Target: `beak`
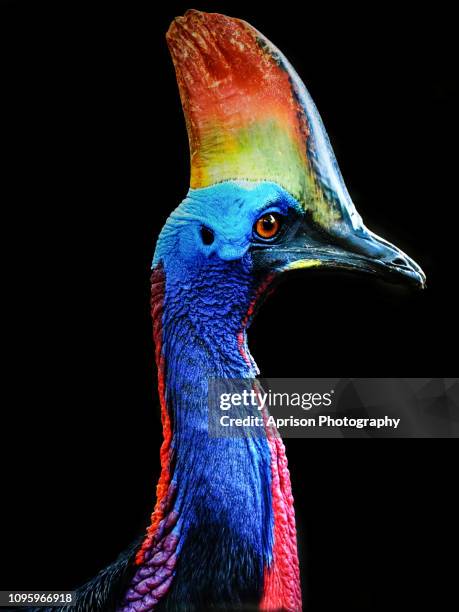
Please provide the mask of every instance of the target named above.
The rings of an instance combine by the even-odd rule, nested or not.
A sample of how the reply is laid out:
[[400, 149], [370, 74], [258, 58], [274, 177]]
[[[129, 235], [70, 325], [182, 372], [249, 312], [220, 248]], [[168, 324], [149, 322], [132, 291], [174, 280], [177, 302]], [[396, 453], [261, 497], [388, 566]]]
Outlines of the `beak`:
[[402, 251], [392, 244], [374, 234], [362, 225], [357, 229], [348, 229], [347, 231], [331, 234], [313, 226], [303, 220], [298, 220], [282, 238], [278, 244], [267, 245], [254, 251], [254, 262], [257, 267], [280, 273], [287, 271], [317, 267], [349, 270], [370, 274], [388, 281], [424, 289], [426, 277], [420, 266]]

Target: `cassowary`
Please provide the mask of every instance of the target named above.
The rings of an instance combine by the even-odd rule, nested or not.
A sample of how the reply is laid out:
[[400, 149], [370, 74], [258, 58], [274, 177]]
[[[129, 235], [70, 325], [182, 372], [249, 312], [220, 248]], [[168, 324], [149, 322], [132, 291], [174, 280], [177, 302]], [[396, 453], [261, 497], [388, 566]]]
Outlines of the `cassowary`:
[[298, 612], [302, 607], [293, 501], [284, 445], [279, 437], [211, 438], [208, 434], [208, 378], [253, 378], [259, 371], [248, 349], [246, 333], [258, 301], [287, 271], [315, 267], [353, 269], [423, 287], [425, 278], [419, 266], [396, 247], [366, 229], [346, 189], [320, 116], [306, 89], [287, 59], [259, 32], [242, 20], [192, 10], [173, 21], [166, 36], [174, 63], [187, 127], [191, 154], [191, 186], [185, 199], [170, 215], [158, 239], [153, 263], [151, 302], [164, 441], [160, 450], [161, 466], [156, 503], [146, 535], [121, 558], [78, 592], [77, 610], [131, 612], [222, 609], [231, 610], [283, 610]]

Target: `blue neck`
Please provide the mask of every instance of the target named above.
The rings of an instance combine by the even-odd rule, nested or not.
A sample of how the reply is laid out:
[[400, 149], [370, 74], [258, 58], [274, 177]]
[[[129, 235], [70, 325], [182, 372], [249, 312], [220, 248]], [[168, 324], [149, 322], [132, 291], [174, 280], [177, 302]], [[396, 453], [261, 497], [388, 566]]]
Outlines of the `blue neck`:
[[[174, 508], [180, 518], [177, 525], [180, 541], [178, 549], [179, 566], [171, 597], [178, 600], [191, 589], [212, 589], [227, 578], [227, 597], [232, 597], [231, 592], [240, 593], [241, 589], [235, 587], [234, 581], [242, 582], [251, 596], [258, 596], [262, 587], [263, 568], [271, 562], [273, 541], [273, 520], [271, 496], [271, 456], [266, 438], [209, 438], [207, 427], [208, 418], [207, 382], [209, 377], [244, 378], [257, 376], [257, 369], [247, 348], [245, 330], [248, 310], [254, 293], [249, 276], [241, 273], [241, 269], [229, 262], [225, 270], [219, 269], [203, 278], [184, 281], [167, 272], [162, 317], [162, 352], [164, 360], [167, 405], [173, 426], [171, 480], [177, 492]], [[216, 576], [181, 576], [180, 568], [193, 567], [195, 557], [211, 552], [201, 549], [204, 545], [213, 549]], [[203, 542], [201, 534], [209, 534]]]

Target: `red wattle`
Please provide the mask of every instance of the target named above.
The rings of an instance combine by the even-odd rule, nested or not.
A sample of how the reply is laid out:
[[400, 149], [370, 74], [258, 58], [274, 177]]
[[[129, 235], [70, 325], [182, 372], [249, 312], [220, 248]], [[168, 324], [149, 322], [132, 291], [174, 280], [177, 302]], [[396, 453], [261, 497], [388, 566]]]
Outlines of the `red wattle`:
[[297, 549], [295, 518], [290, 478], [284, 444], [276, 432], [268, 432], [268, 437], [271, 453], [272, 487], [272, 498], [274, 518], [274, 535], [273, 558], [270, 568], [265, 568], [263, 596], [260, 605], [260, 610], [284, 610], [290, 612], [302, 612], [301, 590]]
[[136, 556], [136, 565], [143, 564], [145, 552], [152, 546], [153, 538], [160, 522], [164, 518], [166, 507], [166, 501], [171, 479], [169, 467], [172, 436], [171, 424], [165, 397], [165, 365], [162, 353], [162, 320], [165, 285], [165, 276], [162, 267], [158, 266], [153, 272], [151, 278], [151, 310], [153, 321], [153, 335], [155, 346], [155, 355], [158, 372], [158, 387], [161, 411], [161, 416], [163, 431], [163, 441], [160, 452], [161, 473], [156, 490], [156, 503], [151, 518], [151, 522], [144, 540]]

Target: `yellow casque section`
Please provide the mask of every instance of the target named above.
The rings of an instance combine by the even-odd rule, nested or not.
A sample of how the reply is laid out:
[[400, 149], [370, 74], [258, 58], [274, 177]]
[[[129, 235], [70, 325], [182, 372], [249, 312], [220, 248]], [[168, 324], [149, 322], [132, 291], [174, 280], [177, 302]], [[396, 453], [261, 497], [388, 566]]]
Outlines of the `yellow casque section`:
[[217, 123], [208, 123], [202, 131], [199, 147], [195, 149], [191, 162], [191, 187], [196, 188], [204, 187], [226, 180], [270, 180], [278, 183], [299, 199], [305, 190], [311, 191], [311, 186], [306, 185], [303, 156], [288, 132], [274, 118], [263, 121], [256, 121], [249, 125], [235, 129], [227, 129]]

